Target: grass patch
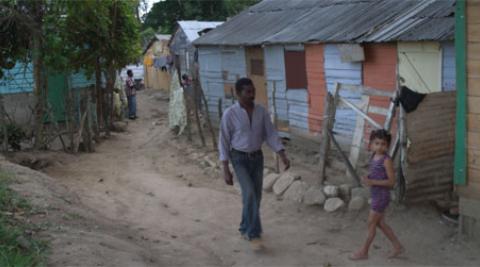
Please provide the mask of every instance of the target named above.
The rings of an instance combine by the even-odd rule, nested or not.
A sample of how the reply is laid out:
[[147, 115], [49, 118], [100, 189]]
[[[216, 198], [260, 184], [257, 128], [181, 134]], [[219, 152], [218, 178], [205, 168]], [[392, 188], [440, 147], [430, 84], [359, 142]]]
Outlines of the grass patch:
[[15, 267], [46, 266], [44, 257], [47, 247], [45, 242], [35, 240], [28, 235], [28, 229], [32, 229], [33, 225], [28, 224], [24, 218], [29, 214], [32, 209], [31, 205], [12, 190], [8, 188], [8, 184], [12, 182], [12, 175], [0, 171], [0, 266], [5, 267]]

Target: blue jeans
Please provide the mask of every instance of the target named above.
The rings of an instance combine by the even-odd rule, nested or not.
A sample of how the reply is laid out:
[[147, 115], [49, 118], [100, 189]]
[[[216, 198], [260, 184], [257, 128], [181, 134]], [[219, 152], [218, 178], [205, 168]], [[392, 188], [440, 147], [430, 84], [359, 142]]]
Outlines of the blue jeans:
[[264, 159], [261, 151], [252, 155], [248, 155], [234, 150], [231, 153], [231, 160], [237, 178], [241, 188], [243, 205], [242, 216], [239, 230], [241, 234], [246, 236], [250, 239], [260, 237], [262, 233], [262, 229], [260, 215], [260, 206], [262, 194]]
[[129, 114], [128, 114], [130, 118], [136, 117], [136, 97], [134, 94], [133, 96], [129, 96], [127, 97], [128, 103], [128, 108]]

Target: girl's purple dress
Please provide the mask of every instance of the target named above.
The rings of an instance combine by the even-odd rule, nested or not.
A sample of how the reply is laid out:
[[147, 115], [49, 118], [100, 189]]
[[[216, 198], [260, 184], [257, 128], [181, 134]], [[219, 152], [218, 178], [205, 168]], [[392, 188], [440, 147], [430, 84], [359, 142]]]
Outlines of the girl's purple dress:
[[[386, 187], [382, 186], [371, 186], [371, 208], [374, 212], [383, 213], [388, 206], [390, 201], [390, 189]], [[369, 166], [369, 173], [368, 178], [374, 180], [387, 180], [388, 178], [384, 164], [384, 161], [390, 156], [386, 155], [378, 160], [374, 160], [374, 157], [371, 158]]]

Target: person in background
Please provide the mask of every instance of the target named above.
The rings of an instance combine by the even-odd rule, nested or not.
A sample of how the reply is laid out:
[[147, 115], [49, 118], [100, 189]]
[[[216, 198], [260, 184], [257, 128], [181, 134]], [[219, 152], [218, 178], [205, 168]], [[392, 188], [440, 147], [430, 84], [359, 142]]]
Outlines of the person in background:
[[395, 258], [404, 252], [404, 248], [389, 225], [385, 222], [385, 213], [390, 201], [390, 190], [395, 186], [395, 179], [392, 160], [387, 153], [391, 140], [391, 135], [384, 129], [372, 131], [370, 138], [370, 148], [373, 153], [370, 161], [368, 177], [363, 177], [363, 183], [371, 188], [371, 208], [368, 220], [368, 234], [367, 239], [362, 247], [354, 254], [349, 258], [352, 260], [359, 260], [368, 259], [369, 248], [375, 238], [377, 226], [383, 232], [393, 245], [393, 251], [390, 253], [389, 258]]
[[266, 109], [260, 105], [255, 104], [255, 88], [251, 79], [245, 78], [241, 78], [236, 82], [235, 87], [236, 93], [238, 97], [238, 103], [226, 109], [222, 117], [220, 128], [219, 146], [220, 160], [223, 164], [224, 174], [224, 178], [227, 185], [233, 185], [233, 178], [229, 166], [229, 161], [231, 161], [242, 192], [243, 211], [239, 231], [242, 237], [250, 241], [253, 249], [257, 251], [264, 248], [261, 238], [262, 230], [262, 226], [260, 216], [260, 206], [262, 195], [264, 160], [261, 148], [264, 141], [268, 144], [270, 148], [280, 155], [286, 171], [290, 166], [290, 162], [286, 155], [284, 148], [272, 123], [269, 115]]
[[125, 92], [127, 96], [128, 106], [128, 111], [129, 119], [133, 120], [137, 118], [136, 113], [136, 93], [135, 82], [133, 78], [133, 73], [131, 69], [127, 70], [127, 76], [128, 76], [126, 80]]

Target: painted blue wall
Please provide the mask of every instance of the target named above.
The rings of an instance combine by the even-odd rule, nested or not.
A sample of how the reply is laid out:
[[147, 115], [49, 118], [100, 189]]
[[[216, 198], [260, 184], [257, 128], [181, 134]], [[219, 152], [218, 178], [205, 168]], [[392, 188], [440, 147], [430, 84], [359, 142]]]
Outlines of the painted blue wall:
[[456, 90], [456, 80], [455, 57], [455, 48], [453, 42], [445, 42], [441, 43], [442, 51], [442, 91], [452, 91]]
[[[27, 64], [18, 62], [13, 69], [8, 70], [4, 70], [4, 77], [0, 81], [0, 94], [28, 93], [33, 91], [34, 86], [33, 67], [34, 66], [30, 63]], [[81, 88], [86, 87], [91, 85], [95, 85], [94, 77], [87, 78], [83, 71], [70, 75], [71, 88]]]
[[3, 70], [4, 76], [0, 81], [0, 94], [26, 93], [33, 91], [34, 84], [33, 71], [33, 67], [32, 63], [28, 64], [17, 62], [13, 69], [7, 70]]
[[[354, 85], [362, 85], [362, 63], [356, 63], [342, 62], [341, 59], [340, 53], [335, 44], [326, 44], [324, 50], [325, 64], [325, 74], [328, 91], [333, 92], [335, 82]], [[342, 139], [351, 139], [355, 128], [356, 118], [356, 114], [352, 109], [346, 108], [338, 108], [336, 112], [336, 118], [334, 130], [340, 137]], [[340, 91], [341, 96], [353, 102], [359, 101], [361, 96], [360, 92]]]

